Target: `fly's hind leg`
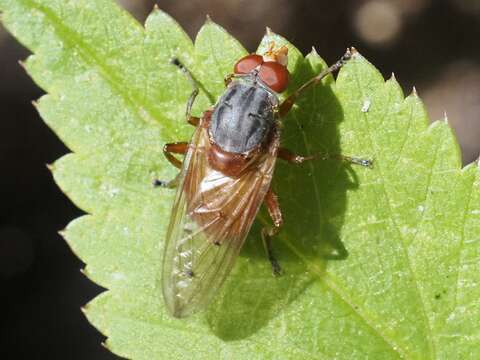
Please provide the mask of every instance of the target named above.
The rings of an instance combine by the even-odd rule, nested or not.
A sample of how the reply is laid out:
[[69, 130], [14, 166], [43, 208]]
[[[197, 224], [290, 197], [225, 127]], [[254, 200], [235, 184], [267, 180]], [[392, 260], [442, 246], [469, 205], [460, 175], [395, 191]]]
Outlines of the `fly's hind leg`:
[[[169, 143], [164, 146], [163, 151], [164, 155], [171, 164], [178, 168], [182, 168], [182, 161], [176, 158], [173, 154], [185, 154], [188, 150], [188, 142], [178, 142], [176, 143]], [[167, 181], [156, 179], [153, 181], [153, 185], [156, 187], [174, 188], [178, 183], [178, 175], [173, 180]]]
[[282, 272], [281, 268], [273, 253], [272, 246], [272, 237], [276, 235], [279, 231], [283, 224], [283, 216], [279, 204], [277, 195], [270, 188], [267, 193], [264, 201], [267, 208], [269, 214], [273, 222], [274, 227], [264, 227], [261, 233], [263, 244], [268, 258], [271, 264], [272, 268], [273, 275], [277, 276], [281, 274]]
[[199, 118], [191, 115], [191, 110], [196, 97], [199, 93], [199, 87], [196, 81], [190, 71], [182, 64], [178, 58], [172, 58], [171, 63], [179, 68], [185, 75], [190, 83], [192, 87], [192, 92], [190, 95], [187, 103], [185, 117], [186, 115], [186, 121], [193, 126], [197, 126], [199, 122]]

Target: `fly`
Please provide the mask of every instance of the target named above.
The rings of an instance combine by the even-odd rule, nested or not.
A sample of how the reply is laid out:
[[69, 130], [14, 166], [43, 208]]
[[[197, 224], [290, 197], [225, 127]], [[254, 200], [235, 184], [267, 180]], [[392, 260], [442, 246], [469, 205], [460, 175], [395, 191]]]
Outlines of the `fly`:
[[[192, 85], [193, 90], [186, 107], [186, 120], [196, 128], [191, 141], [165, 144], [164, 155], [175, 166], [181, 169], [177, 177], [169, 182], [155, 180], [155, 185], [177, 189], [166, 238], [162, 277], [163, 296], [168, 310], [175, 317], [185, 317], [208, 306], [232, 269], [262, 203], [266, 205], [274, 226], [263, 228], [261, 237], [275, 276], [282, 272], [272, 250], [272, 237], [277, 234], [284, 222], [277, 196], [270, 186], [277, 158], [296, 164], [317, 158], [324, 159], [328, 156], [303, 156], [295, 154], [280, 146], [280, 123], [290, 110], [298, 97], [307, 89], [317, 84], [327, 75], [339, 69], [351, 58], [354, 49], [348, 49], [341, 59], [301, 86], [281, 103], [278, 95], [286, 90], [290, 75], [287, 69], [288, 49], [285, 45], [275, 50], [273, 42], [264, 55], [250, 54], [237, 61], [233, 69], [233, 73], [225, 78], [226, 90], [214, 107], [204, 112], [200, 118], [191, 115], [192, 105], [199, 91], [198, 86], [191, 74], [177, 58], [172, 61], [187, 77]], [[368, 167], [372, 166], [372, 161], [337, 155], [333, 157]], [[183, 163], [172, 154], [185, 154]]]

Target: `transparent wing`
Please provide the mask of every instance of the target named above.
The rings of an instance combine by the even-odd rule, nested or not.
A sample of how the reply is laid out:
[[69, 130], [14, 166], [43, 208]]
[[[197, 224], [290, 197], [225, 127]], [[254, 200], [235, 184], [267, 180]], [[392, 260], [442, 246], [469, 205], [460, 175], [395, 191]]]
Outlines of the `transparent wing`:
[[170, 312], [177, 317], [185, 317], [207, 305], [224, 282], [234, 264], [270, 184], [275, 162], [278, 143], [276, 136], [265, 157], [261, 160], [257, 169], [250, 171], [238, 178], [230, 178], [210, 168], [206, 156], [210, 145], [207, 132], [204, 128], [198, 126], [186, 155], [167, 234], [166, 245], [163, 262], [162, 284], [165, 301]]

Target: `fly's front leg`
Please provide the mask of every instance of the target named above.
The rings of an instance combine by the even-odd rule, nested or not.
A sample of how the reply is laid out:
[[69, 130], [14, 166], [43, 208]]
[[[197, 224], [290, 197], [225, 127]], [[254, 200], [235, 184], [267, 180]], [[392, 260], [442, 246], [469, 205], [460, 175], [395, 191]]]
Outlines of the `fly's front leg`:
[[342, 67], [352, 56], [356, 51], [353, 47], [352, 49], [347, 49], [346, 53], [334, 64], [328, 68], [322, 71], [322, 72], [305, 83], [288, 97], [280, 104], [279, 109], [279, 116], [282, 117], [286, 115], [290, 110], [298, 97], [307, 89], [318, 84], [324, 77], [336, 71]]
[[280, 148], [278, 154], [278, 158], [282, 159], [290, 163], [295, 164], [300, 164], [306, 161], [311, 160], [317, 159], [324, 160], [338, 160], [370, 168], [374, 167], [373, 166], [373, 160], [360, 158], [338, 154], [324, 154], [318, 153], [314, 155], [310, 156], [302, 156], [294, 153], [284, 148]]
[[[173, 154], [185, 154], [188, 150], [188, 142], [177, 142], [175, 143], [169, 143], [164, 146], [163, 152], [168, 161], [173, 165], [178, 168], [182, 168], [182, 161], [176, 158]], [[178, 180], [178, 176], [171, 181], [167, 181], [156, 179], [152, 182], [155, 187], [160, 187], [173, 188], [177, 186]]]
[[279, 231], [283, 223], [283, 216], [279, 204], [277, 195], [270, 188], [267, 193], [264, 201], [267, 208], [269, 214], [273, 222], [274, 226], [272, 227], [264, 227], [261, 233], [263, 244], [268, 258], [271, 264], [273, 274], [276, 276], [281, 274], [281, 268], [278, 262], [274, 256], [272, 248], [272, 237], [276, 235]]
[[185, 75], [189, 81], [192, 86], [192, 92], [188, 100], [186, 108], [186, 121], [190, 124], [196, 127], [199, 122], [199, 118], [191, 115], [191, 110], [195, 99], [199, 93], [199, 87], [196, 81], [190, 71], [182, 64], [178, 58], [172, 58], [171, 63], [179, 68]]

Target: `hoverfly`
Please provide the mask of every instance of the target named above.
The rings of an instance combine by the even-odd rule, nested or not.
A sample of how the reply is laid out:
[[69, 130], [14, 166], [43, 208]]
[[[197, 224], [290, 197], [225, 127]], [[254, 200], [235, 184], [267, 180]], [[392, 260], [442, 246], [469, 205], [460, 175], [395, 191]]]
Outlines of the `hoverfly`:
[[[266, 205], [274, 226], [262, 230], [261, 236], [275, 276], [281, 272], [280, 267], [272, 252], [271, 240], [284, 223], [276, 194], [272, 191], [271, 182], [277, 157], [296, 165], [319, 156], [300, 156], [280, 147], [280, 123], [292, 107], [298, 96], [308, 88], [317, 84], [327, 75], [337, 70], [351, 58], [354, 49], [348, 49], [341, 59], [301, 86], [281, 103], [277, 96], [287, 88], [289, 76], [287, 68], [288, 49], [285, 45], [275, 50], [273, 42], [264, 55], [250, 54], [237, 61], [233, 69], [233, 73], [225, 78], [226, 90], [213, 108], [204, 112], [201, 118], [191, 116], [191, 108], [199, 89], [191, 73], [177, 59], [171, 60], [187, 77], [194, 88], [187, 104], [186, 120], [196, 128], [190, 143], [180, 142], [164, 145], [164, 155], [173, 165], [182, 169], [177, 177], [169, 182], [156, 180], [154, 184], [165, 187], [178, 187], [167, 232], [163, 263], [162, 283], [164, 299], [168, 310], [175, 317], [185, 317], [207, 306], [223, 283], [233, 266], [262, 203]], [[336, 155], [342, 159], [364, 166], [370, 166], [372, 161]], [[185, 154], [183, 163], [172, 154]]]

